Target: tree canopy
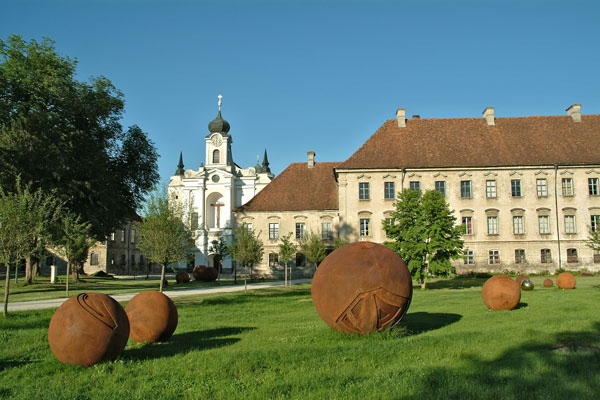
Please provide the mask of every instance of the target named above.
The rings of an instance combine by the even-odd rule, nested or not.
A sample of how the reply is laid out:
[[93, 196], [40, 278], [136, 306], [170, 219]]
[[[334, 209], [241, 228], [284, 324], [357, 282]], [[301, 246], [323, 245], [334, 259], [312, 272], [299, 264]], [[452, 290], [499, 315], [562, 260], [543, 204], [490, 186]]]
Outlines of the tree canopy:
[[423, 194], [419, 191], [405, 189], [398, 194], [398, 198], [394, 205], [396, 209], [392, 214], [392, 219], [383, 221], [387, 237], [395, 241], [386, 242], [385, 245], [397, 252], [407, 265], [413, 278], [418, 280], [421, 284], [422, 288], [426, 287], [427, 277], [431, 274], [446, 275], [454, 271], [449, 260], [462, 257], [463, 242], [461, 238], [465, 228], [461, 225], [455, 225], [456, 220], [444, 197], [440, 192], [435, 190], [427, 191]]
[[47, 193], [53, 190], [64, 206], [92, 225], [92, 236], [102, 239], [143, 204], [144, 197], [158, 180], [156, 149], [145, 133], [137, 125], [124, 129], [120, 122], [124, 109], [123, 94], [106, 78], [101, 76], [90, 78], [89, 82], [80, 82], [75, 79], [77, 62], [73, 59], [59, 55], [50, 39], [45, 38], [40, 42], [33, 40], [26, 42], [21, 36], [12, 35], [6, 41], [0, 40], [0, 183], [6, 191], [15, 191], [16, 176]]
[[306, 261], [313, 264], [317, 267], [320, 262], [326, 257], [327, 253], [326, 247], [325, 243], [320, 235], [311, 231], [302, 238], [299, 242], [300, 251], [304, 254]]
[[233, 243], [229, 246], [228, 251], [234, 261], [242, 263], [242, 265], [251, 269], [262, 260], [264, 250], [262, 241], [258, 237], [258, 235], [245, 225], [242, 225], [235, 230], [233, 236]]

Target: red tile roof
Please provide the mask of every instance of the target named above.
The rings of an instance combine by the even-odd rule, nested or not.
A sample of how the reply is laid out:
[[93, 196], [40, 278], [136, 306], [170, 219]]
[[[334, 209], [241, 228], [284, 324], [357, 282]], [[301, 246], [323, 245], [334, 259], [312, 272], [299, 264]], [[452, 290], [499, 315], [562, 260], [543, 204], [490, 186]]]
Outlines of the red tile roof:
[[569, 116], [548, 116], [496, 118], [494, 126], [488, 126], [484, 118], [420, 119], [407, 119], [405, 128], [398, 128], [396, 120], [388, 120], [346, 161], [338, 165], [337, 169], [399, 168], [404, 167], [434, 167], [509, 166], [568, 164], [600, 164], [600, 115], [581, 115], [581, 122], [573, 122]]
[[340, 162], [316, 162], [314, 168], [308, 168], [307, 163], [292, 163], [287, 168], [246, 204], [233, 211], [288, 211], [313, 210], [338, 210], [338, 191], [333, 169]]

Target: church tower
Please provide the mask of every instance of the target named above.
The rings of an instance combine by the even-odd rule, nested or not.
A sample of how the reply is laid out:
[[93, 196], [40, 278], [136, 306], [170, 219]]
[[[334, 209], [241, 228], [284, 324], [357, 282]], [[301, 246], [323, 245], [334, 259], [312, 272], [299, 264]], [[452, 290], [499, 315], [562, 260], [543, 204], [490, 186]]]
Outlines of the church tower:
[[209, 123], [208, 128], [210, 133], [205, 137], [206, 145], [206, 152], [205, 156], [206, 164], [208, 168], [214, 167], [221, 168], [233, 166], [233, 159], [231, 150], [231, 146], [233, 142], [231, 135], [229, 135], [230, 126], [228, 122], [222, 118], [221, 112], [222, 96], [219, 95], [218, 107], [219, 107], [217, 117]]

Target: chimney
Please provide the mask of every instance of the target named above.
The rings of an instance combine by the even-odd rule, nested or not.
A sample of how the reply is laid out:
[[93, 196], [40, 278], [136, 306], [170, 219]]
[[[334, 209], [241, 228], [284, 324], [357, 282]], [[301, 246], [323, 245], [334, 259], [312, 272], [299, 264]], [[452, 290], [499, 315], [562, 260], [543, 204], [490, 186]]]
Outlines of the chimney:
[[486, 109], [482, 112], [484, 119], [485, 119], [488, 126], [492, 126], [495, 125], [494, 107], [486, 107]]
[[396, 118], [397, 116], [398, 127], [406, 127], [406, 109], [402, 108], [401, 109], [397, 109]]
[[566, 109], [568, 117], [569, 116], [570, 116], [573, 122], [581, 122], [581, 104], [574, 104], [572, 105]]
[[313, 168], [315, 164], [315, 152], [313, 151], [308, 151], [307, 153], [308, 157], [308, 161], [307, 164], [308, 168]]
[[412, 119], [420, 119], [420, 115], [414, 115], [413, 114]]

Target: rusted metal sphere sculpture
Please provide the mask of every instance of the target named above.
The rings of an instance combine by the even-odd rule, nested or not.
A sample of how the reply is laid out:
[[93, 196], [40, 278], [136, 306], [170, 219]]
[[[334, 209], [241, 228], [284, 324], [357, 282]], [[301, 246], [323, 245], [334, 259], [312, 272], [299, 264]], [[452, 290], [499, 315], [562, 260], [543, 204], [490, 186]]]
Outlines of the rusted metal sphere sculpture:
[[553, 287], [554, 284], [552, 280], [548, 278], [543, 281], [543, 286], [546, 287]]
[[176, 282], [179, 283], [186, 283], [190, 282], [190, 276], [188, 272], [184, 271], [178, 271], [176, 274]]
[[139, 343], [144, 342], [162, 342], [168, 340], [174, 332], [178, 323], [178, 313], [175, 305], [171, 299], [162, 293], [155, 291], [146, 291], [138, 294], [132, 298], [125, 308], [131, 326], [130, 337], [135, 341]]
[[312, 299], [318, 313], [327, 325], [343, 332], [363, 334], [376, 330], [380, 330], [396, 325], [406, 313], [412, 299], [412, 281], [407, 266], [396, 253], [383, 245], [369, 242], [357, 242], [340, 247], [327, 256], [317, 269], [312, 282]]
[[517, 306], [520, 300], [521, 296], [520, 286], [514, 280], [507, 276], [503, 275], [497, 275], [487, 280], [484, 284], [482, 290], [482, 297], [483, 301], [488, 308], [492, 310], [512, 310]]
[[523, 281], [528, 280], [530, 280], [530, 277], [526, 275], [519, 275], [515, 280], [519, 286], [521, 286]]
[[556, 279], [557, 286], [562, 289], [574, 289], [576, 285], [576, 279], [574, 275], [568, 272], [564, 272], [560, 274], [559, 274]]
[[526, 279], [528, 280], [523, 280], [521, 283], [521, 289], [525, 291], [532, 291], [534, 288], [534, 283], [530, 280]]
[[118, 357], [123, 350], [128, 340], [130, 329], [128, 318], [122, 306], [114, 299], [104, 294], [98, 293], [82, 293], [70, 298], [57, 309], [50, 322], [48, 332], [48, 341], [51, 349], [57, 359], [66, 364], [86, 366], [90, 366], [103, 361], [112, 360]]
[[196, 280], [206, 281], [208, 282], [216, 280], [218, 276], [218, 272], [217, 268], [204, 266], [205, 265], [197, 265], [193, 270], [192, 274]]

